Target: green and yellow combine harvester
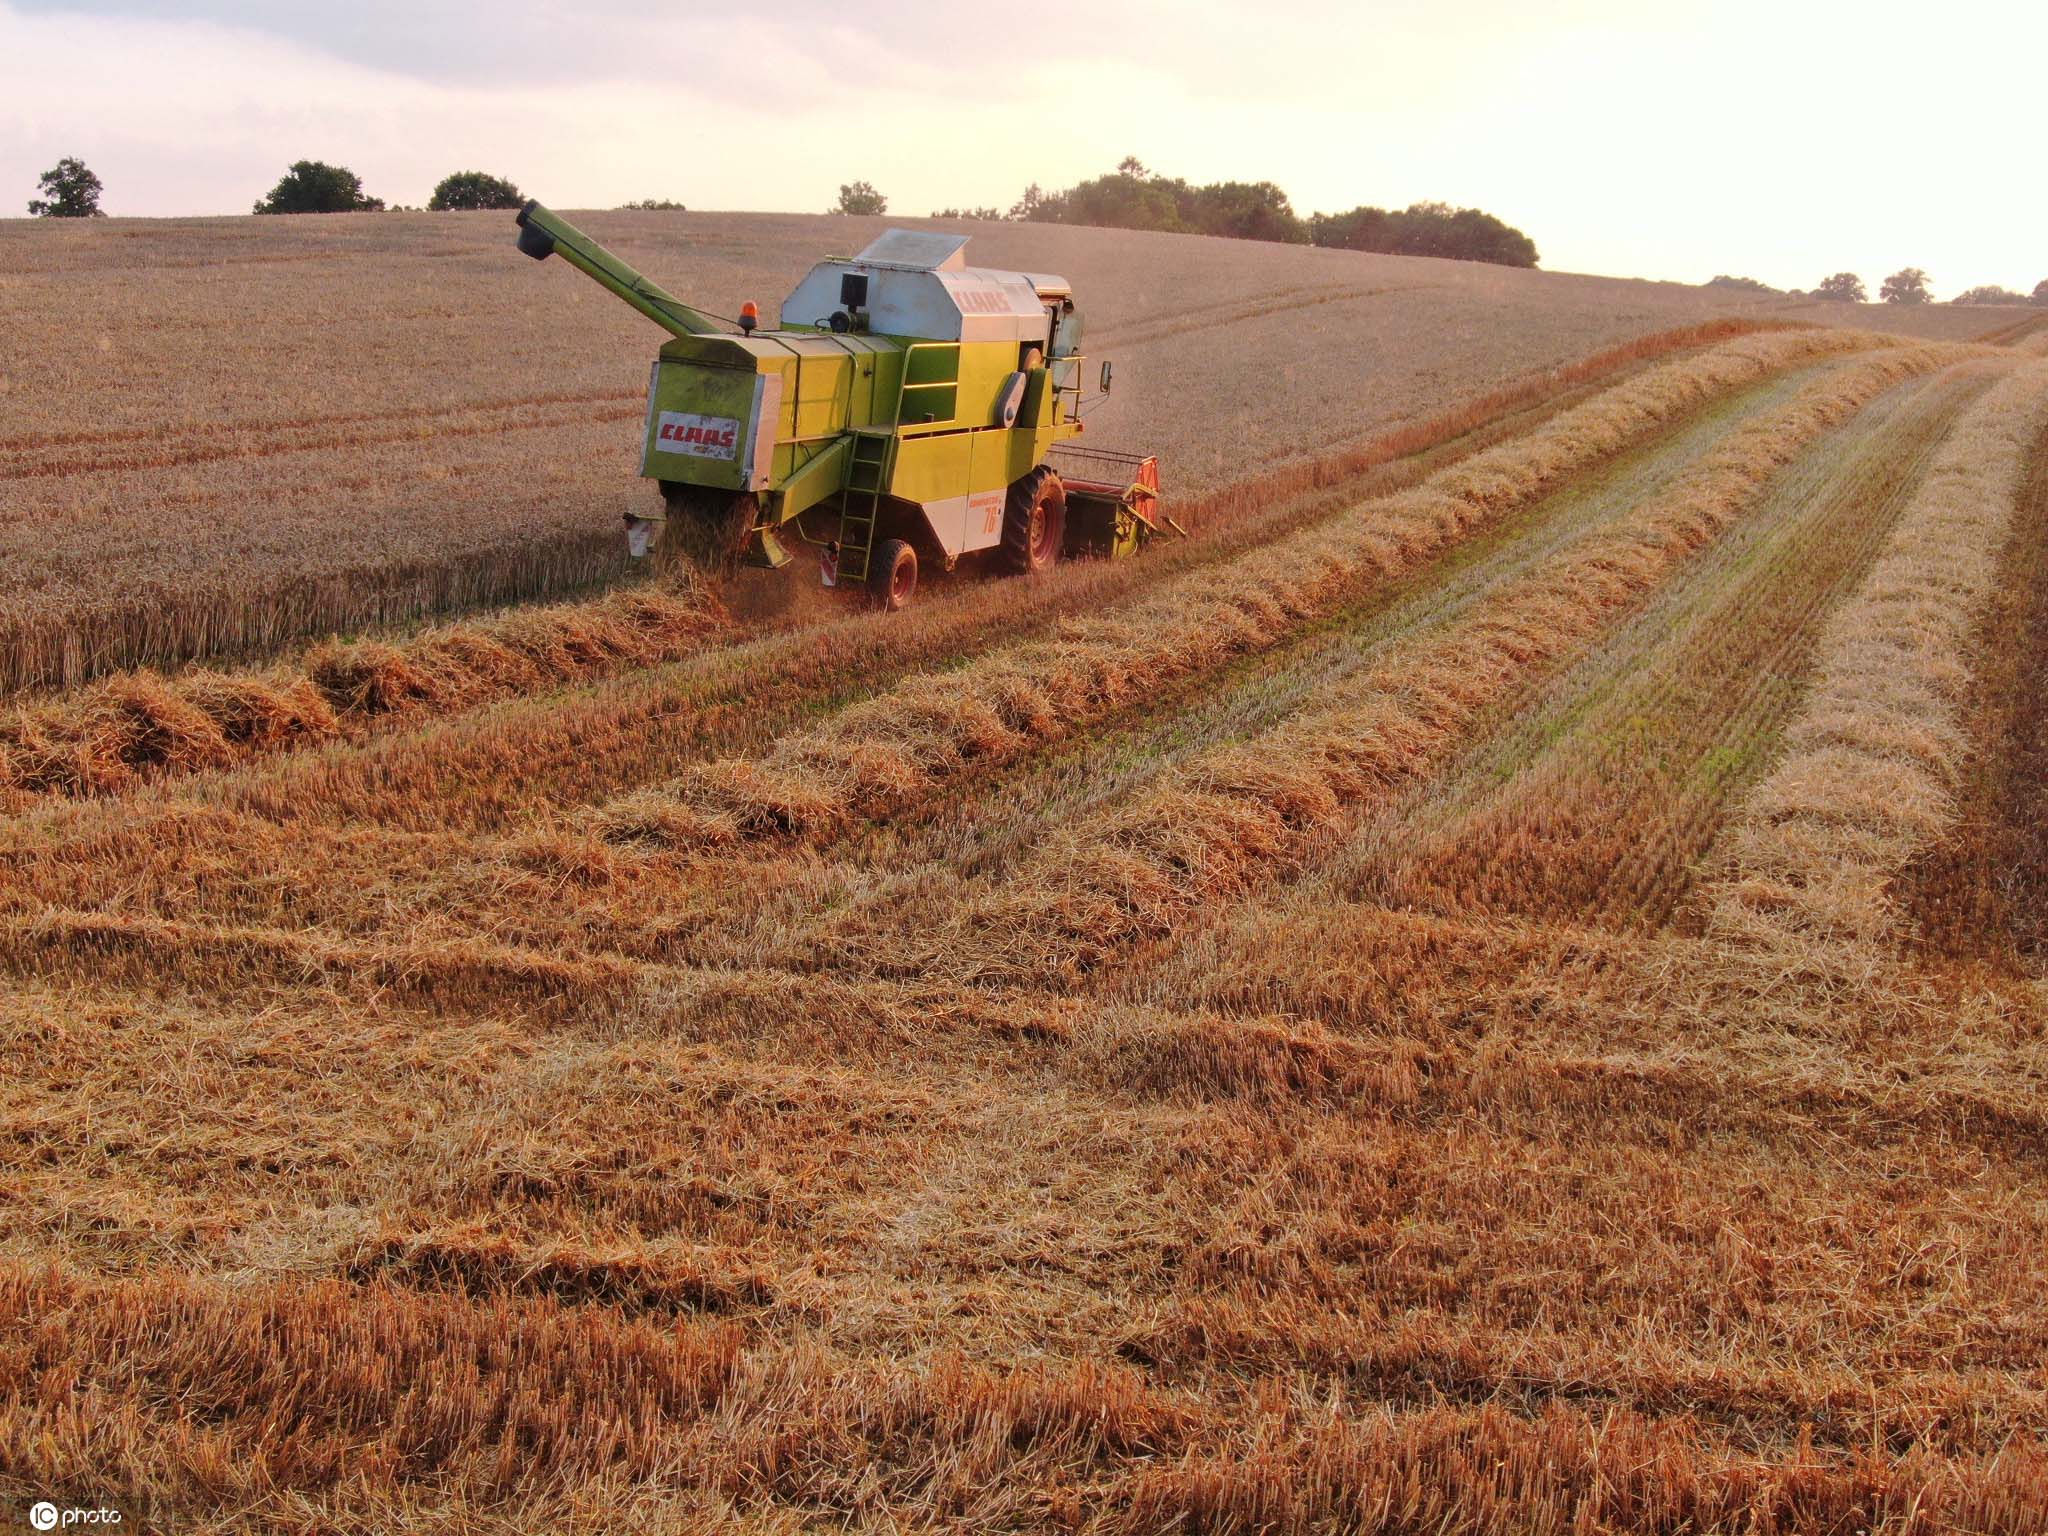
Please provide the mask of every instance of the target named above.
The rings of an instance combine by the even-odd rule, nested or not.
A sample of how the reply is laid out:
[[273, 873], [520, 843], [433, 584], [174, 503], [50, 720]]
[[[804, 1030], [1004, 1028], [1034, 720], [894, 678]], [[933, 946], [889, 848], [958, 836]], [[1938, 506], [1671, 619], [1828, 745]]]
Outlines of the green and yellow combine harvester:
[[[816, 546], [825, 583], [865, 588], [882, 606], [898, 610], [912, 597], [921, 563], [951, 569], [962, 556], [986, 550], [1019, 575], [1042, 572], [1065, 553], [1124, 557], [1173, 524], [1160, 513], [1157, 459], [1071, 443], [1082, 432], [1080, 322], [1068, 283], [1056, 277], [966, 267], [962, 236], [890, 229], [857, 256], [820, 261], [783, 302], [776, 329], [760, 330], [756, 306], [745, 303], [733, 328], [673, 297], [549, 210], [530, 202], [517, 214], [519, 250], [538, 260], [556, 253], [671, 333], [652, 366], [641, 473], [659, 483], [663, 510], [626, 514], [631, 551], [678, 550], [706, 564], [788, 565], [795, 541]], [[1098, 389], [1109, 391], [1112, 370], [1102, 364]]]

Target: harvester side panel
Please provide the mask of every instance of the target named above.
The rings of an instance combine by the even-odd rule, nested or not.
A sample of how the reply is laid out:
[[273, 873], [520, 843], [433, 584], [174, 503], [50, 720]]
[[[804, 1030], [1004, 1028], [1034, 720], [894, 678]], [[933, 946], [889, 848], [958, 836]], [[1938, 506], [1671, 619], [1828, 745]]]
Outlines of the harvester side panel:
[[1025, 434], [989, 431], [952, 431], [925, 435], [906, 435], [900, 440], [891, 481], [892, 495], [921, 506], [933, 535], [949, 557], [999, 544], [1003, 503], [1013, 477], [1011, 441]]

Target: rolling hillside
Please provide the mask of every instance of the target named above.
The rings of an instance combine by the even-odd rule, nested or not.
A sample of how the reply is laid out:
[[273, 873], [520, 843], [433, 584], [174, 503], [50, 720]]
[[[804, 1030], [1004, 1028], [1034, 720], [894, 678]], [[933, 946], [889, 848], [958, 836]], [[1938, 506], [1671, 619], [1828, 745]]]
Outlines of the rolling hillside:
[[[106, 1502], [173, 1530], [794, 1530], [2009, 1533], [2048, 1528], [2048, 1169], [2041, 662], [2048, 635], [2048, 363], [2040, 346], [1757, 325], [1696, 290], [1086, 231], [990, 229], [978, 259], [1055, 267], [1076, 281], [1119, 386], [1090, 433], [1162, 446], [1197, 536], [1027, 581], [944, 581], [901, 616], [805, 602], [762, 615], [752, 589], [610, 579], [650, 336], [622, 305], [513, 255], [498, 222], [388, 218], [269, 233], [244, 221], [67, 232], [0, 296], [67, 295], [10, 382], [6, 535], [20, 654], [125, 662], [213, 649], [229, 658], [21, 695], [0, 753], [0, 1495]], [[815, 251], [863, 237], [844, 221], [623, 215], [592, 223], [630, 259], [705, 294], [776, 293]], [[95, 652], [53, 640], [143, 591], [190, 605]], [[103, 335], [120, 368], [92, 366], [95, 291], [152, 318]], [[313, 291], [332, 303], [289, 326], [286, 297]]]

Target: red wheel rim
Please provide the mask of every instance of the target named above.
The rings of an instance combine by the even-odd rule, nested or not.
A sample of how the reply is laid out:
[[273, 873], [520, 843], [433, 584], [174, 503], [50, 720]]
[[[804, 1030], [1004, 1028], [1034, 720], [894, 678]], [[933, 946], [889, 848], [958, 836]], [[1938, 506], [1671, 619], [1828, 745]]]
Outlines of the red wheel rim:
[[1045, 564], [1051, 556], [1050, 519], [1046, 516], [1045, 503], [1041, 500], [1033, 505], [1029, 528], [1029, 546], [1031, 563], [1035, 566]]
[[891, 583], [891, 597], [893, 602], [899, 606], [908, 599], [914, 587], [915, 569], [913, 562], [906, 558], [898, 562], [892, 574]]

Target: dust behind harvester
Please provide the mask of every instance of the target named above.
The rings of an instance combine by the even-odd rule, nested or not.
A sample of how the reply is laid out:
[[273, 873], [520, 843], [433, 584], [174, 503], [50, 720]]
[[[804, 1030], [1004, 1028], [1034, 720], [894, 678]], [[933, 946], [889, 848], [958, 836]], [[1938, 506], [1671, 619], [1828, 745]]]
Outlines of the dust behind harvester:
[[[913, 593], [921, 564], [952, 568], [962, 556], [984, 551], [1019, 575], [1043, 571], [1065, 553], [1125, 556], [1171, 523], [1161, 516], [1156, 459], [1075, 444], [1083, 393], [1080, 319], [1068, 284], [1058, 277], [966, 267], [963, 236], [890, 229], [856, 257], [820, 261], [784, 301], [777, 329], [761, 331], [751, 302], [731, 329], [664, 291], [551, 212], [531, 202], [518, 214], [520, 250], [539, 260], [556, 253], [672, 333], [652, 365], [642, 472], [661, 486], [663, 510], [628, 514], [628, 538], [637, 556], [658, 544], [705, 564], [789, 565], [797, 542], [816, 546], [826, 583], [863, 587], [887, 608], [901, 608]], [[1105, 362], [1098, 388], [1111, 385]]]

